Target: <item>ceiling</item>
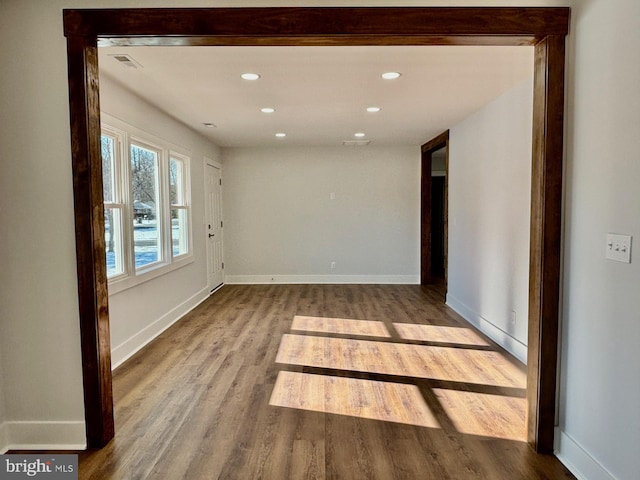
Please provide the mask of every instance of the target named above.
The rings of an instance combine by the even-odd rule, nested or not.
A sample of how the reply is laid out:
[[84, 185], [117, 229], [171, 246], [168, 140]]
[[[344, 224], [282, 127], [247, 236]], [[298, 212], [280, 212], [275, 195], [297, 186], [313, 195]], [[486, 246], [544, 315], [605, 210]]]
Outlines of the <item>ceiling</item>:
[[[355, 140], [354, 133], [363, 132], [372, 145], [420, 145], [460, 121], [514, 86], [533, 75], [533, 47], [407, 46], [379, 46], [337, 47], [117, 47], [99, 49], [100, 74], [108, 76], [178, 120], [196, 130], [221, 147], [296, 145], [325, 146]], [[126, 67], [114, 58], [118, 54], [127, 54], [138, 64], [137, 68]], [[383, 80], [381, 74], [389, 71], [402, 72], [397, 80]], [[261, 77], [256, 81], [243, 80], [240, 75], [246, 72], [258, 73]], [[376, 114], [365, 111], [368, 106], [379, 106], [382, 110]], [[276, 108], [275, 113], [265, 114], [259, 110], [264, 107]], [[287, 133], [285, 138], [275, 138], [277, 132]], [[213, 123], [216, 128], [207, 128], [202, 123]]]

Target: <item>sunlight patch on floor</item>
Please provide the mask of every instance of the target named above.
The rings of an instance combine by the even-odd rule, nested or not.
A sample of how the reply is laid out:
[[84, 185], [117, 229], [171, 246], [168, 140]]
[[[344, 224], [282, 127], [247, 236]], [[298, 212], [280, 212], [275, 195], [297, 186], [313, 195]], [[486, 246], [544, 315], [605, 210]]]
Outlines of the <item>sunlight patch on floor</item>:
[[393, 326], [401, 338], [407, 340], [412, 340], [456, 344], [465, 345], [488, 346], [490, 344], [478, 334], [469, 328], [432, 325], [411, 324], [403, 323], [393, 323]]
[[526, 374], [498, 352], [409, 344], [299, 335], [283, 334], [276, 358], [277, 363], [323, 368], [430, 379], [494, 386], [522, 388], [526, 388]]
[[378, 381], [284, 371], [280, 371], [273, 390], [269, 404], [273, 406], [286, 407], [391, 422], [434, 428], [441, 428], [436, 419], [426, 404], [417, 386], [412, 385]]
[[383, 322], [377, 321], [336, 318], [330, 318], [306, 316], [295, 315], [293, 321], [291, 328], [292, 330], [316, 332], [321, 332], [337, 334], [348, 334], [353, 335], [382, 337], [389, 338], [390, 334]]
[[435, 394], [439, 400], [445, 412], [457, 430], [461, 433], [526, 442], [526, 399], [501, 395], [484, 394], [473, 392], [443, 389], [434, 389]]

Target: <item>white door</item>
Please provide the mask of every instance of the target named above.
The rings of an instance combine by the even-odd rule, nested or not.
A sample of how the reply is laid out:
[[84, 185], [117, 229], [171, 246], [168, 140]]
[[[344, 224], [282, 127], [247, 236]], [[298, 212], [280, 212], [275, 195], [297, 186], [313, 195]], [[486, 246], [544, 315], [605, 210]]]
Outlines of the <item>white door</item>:
[[217, 288], [223, 283], [224, 277], [224, 270], [222, 242], [223, 223], [222, 218], [222, 205], [221, 207], [222, 193], [221, 169], [210, 164], [206, 164], [206, 218], [205, 229], [207, 237], [207, 259], [208, 283], [210, 290]]

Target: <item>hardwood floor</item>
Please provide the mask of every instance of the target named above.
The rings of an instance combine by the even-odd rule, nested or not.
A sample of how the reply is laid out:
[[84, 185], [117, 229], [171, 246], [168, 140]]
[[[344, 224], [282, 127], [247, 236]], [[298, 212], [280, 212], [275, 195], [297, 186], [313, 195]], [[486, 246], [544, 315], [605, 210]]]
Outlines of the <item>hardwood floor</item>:
[[479, 479], [494, 480], [575, 478], [553, 457], [534, 454], [525, 441], [525, 368], [443, 305], [441, 290], [421, 286], [331, 285], [266, 285], [258, 286], [225, 286], [114, 372], [116, 436], [104, 449], [80, 453], [80, 479], [243, 479], [281, 480], [286, 479]]

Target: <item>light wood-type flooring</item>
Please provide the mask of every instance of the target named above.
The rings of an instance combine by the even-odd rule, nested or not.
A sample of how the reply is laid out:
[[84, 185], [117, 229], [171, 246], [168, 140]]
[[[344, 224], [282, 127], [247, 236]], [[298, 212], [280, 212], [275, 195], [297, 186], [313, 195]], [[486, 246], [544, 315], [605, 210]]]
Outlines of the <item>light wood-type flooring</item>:
[[470, 326], [444, 305], [442, 292], [436, 287], [388, 285], [256, 285], [223, 287], [114, 372], [116, 438], [105, 448], [80, 454], [80, 478], [101, 480], [160, 479], [174, 480], [397, 479], [469, 479], [504, 480], [574, 478], [555, 457], [535, 454], [525, 442], [526, 375], [524, 366]]

